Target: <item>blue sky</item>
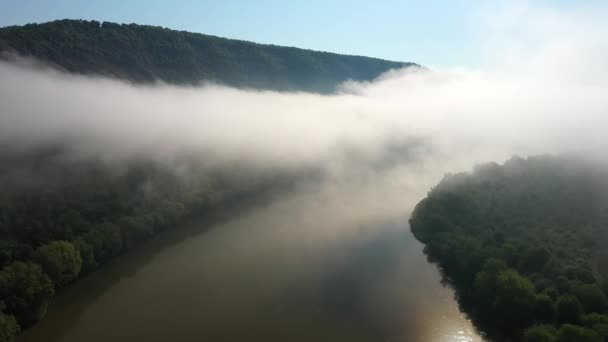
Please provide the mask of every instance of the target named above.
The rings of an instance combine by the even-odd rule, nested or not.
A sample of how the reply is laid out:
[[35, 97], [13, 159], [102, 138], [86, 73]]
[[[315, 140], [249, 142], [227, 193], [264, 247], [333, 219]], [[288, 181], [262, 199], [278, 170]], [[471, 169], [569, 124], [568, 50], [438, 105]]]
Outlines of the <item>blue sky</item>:
[[[215, 1], [203, 0], [162, 1], [158, 0], [108, 0], [102, 1], [80, 0], [0, 0], [0, 26], [15, 25], [65, 18], [147, 24], [210, 34], [232, 38], [351, 54], [365, 55], [394, 60], [411, 61], [430, 66], [461, 66], [474, 65], [477, 61], [474, 43], [476, 31], [473, 23], [480, 10], [504, 2], [497, 0], [457, 0], [403, 1], [381, 0], [374, 1], [318, 0], [293, 1], [269, 0], [250, 1], [220, 0]], [[537, 0], [529, 2], [551, 7], [574, 6], [582, 1], [556, 0]], [[586, 0], [588, 4], [597, 0]]]

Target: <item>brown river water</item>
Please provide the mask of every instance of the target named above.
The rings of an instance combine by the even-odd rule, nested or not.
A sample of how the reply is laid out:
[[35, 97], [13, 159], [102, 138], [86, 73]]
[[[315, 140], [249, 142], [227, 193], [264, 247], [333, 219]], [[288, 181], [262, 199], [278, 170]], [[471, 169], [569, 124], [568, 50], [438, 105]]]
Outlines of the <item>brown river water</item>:
[[442, 285], [440, 275], [435, 265], [428, 263], [420, 244], [412, 235], [407, 224], [411, 203], [404, 199], [401, 191], [388, 191], [382, 186], [335, 186], [313, 190], [303, 188], [219, 219], [194, 222], [161, 234], [134, 251], [120, 257], [96, 272], [61, 291], [53, 301], [44, 320], [20, 336], [18, 342], [71, 342], [260, 341], [481, 341], [479, 335], [458, 308], [451, 289]]

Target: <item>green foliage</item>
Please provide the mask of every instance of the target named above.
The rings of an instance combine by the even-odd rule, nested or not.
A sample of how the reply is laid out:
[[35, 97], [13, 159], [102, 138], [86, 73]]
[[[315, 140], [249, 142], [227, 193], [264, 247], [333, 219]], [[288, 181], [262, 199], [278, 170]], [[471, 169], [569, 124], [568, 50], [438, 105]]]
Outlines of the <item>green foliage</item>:
[[0, 342], [12, 342], [20, 330], [20, 328], [14, 316], [0, 313]]
[[549, 295], [545, 293], [541, 293], [536, 296], [536, 298], [533, 313], [534, 317], [540, 322], [553, 322], [556, 314], [556, 310], [554, 305], [553, 300]]
[[582, 316], [582, 321], [585, 326], [590, 327], [596, 324], [608, 324], [608, 315], [604, 314], [592, 313], [588, 314], [586, 314]]
[[95, 260], [105, 261], [119, 254], [122, 248], [122, 240], [120, 227], [115, 224], [105, 222], [99, 224], [93, 225], [91, 230], [82, 236], [84, 240], [92, 247]]
[[557, 331], [555, 327], [551, 325], [535, 325], [525, 330], [524, 336], [524, 342], [556, 342], [556, 337]]
[[521, 264], [519, 268], [524, 270], [527, 272], [534, 272], [541, 271], [550, 258], [550, 253], [544, 248], [535, 246], [528, 249], [520, 260]]
[[97, 268], [98, 266], [95, 256], [94, 249], [83, 237], [76, 239], [73, 243], [74, 247], [76, 248], [81, 258], [82, 262], [82, 266], [81, 270], [83, 273], [87, 273]]
[[33, 57], [72, 72], [84, 74], [99, 74], [139, 82], [161, 81], [177, 84], [196, 84], [206, 82], [219, 83], [237, 87], [320, 92], [324, 93], [334, 91], [337, 85], [347, 80], [366, 81], [372, 80], [385, 71], [415, 65], [357, 56], [349, 56], [294, 48], [260, 44], [150, 26], [79, 20], [61, 20], [40, 24], [0, 28], [0, 51], [15, 51], [19, 54]]
[[534, 286], [531, 281], [521, 275], [515, 270], [510, 269], [498, 273], [496, 292], [494, 297], [496, 309], [502, 312], [501, 314], [512, 317], [513, 320], [519, 320], [527, 317], [531, 312], [535, 304], [535, 291]]
[[581, 284], [573, 287], [573, 291], [576, 296], [582, 305], [586, 312], [605, 312], [608, 303], [605, 295], [597, 284]]
[[593, 330], [570, 324], [563, 324], [558, 331], [556, 341], [559, 342], [602, 342], [603, 338]]
[[496, 317], [503, 317], [508, 320], [514, 325], [518, 325], [525, 326], [529, 321], [531, 315], [536, 303], [536, 298], [534, 286], [529, 280], [519, 274], [516, 270], [510, 269], [502, 269], [501, 261], [489, 260], [485, 265], [483, 270], [476, 275], [475, 282], [475, 289], [477, 290], [479, 303], [484, 306], [486, 310], [494, 312]]
[[16, 261], [0, 270], [0, 295], [5, 305], [5, 310], [14, 315], [22, 326], [29, 326], [43, 317], [47, 309], [48, 301], [54, 293], [53, 284], [51, 280], [42, 270], [40, 266], [35, 264]]
[[557, 309], [557, 318], [558, 322], [563, 323], [576, 323], [580, 322], [581, 316], [583, 312], [582, 306], [576, 297], [568, 294], [560, 296], [556, 303]]
[[[608, 255], [603, 248], [608, 241], [608, 167], [582, 160], [543, 156], [524, 159], [515, 157], [501, 165], [493, 163], [477, 167], [472, 174], [447, 175], [416, 207], [410, 220], [411, 229], [417, 239], [425, 244], [425, 251], [431, 259], [439, 264], [445, 277], [455, 288], [459, 300], [477, 323], [491, 335], [522, 340], [526, 326], [537, 325], [542, 327], [531, 331], [529, 338], [545, 339], [550, 335], [543, 330], [548, 324], [556, 328], [565, 323], [580, 324], [589, 313], [608, 314]], [[587, 328], [604, 337], [608, 326], [607, 321], [584, 323]], [[569, 325], [560, 336], [570, 336], [574, 330]]]
[[494, 303], [494, 300], [498, 286], [498, 278], [501, 273], [507, 270], [506, 264], [501, 260], [492, 258], [488, 260], [484, 265], [483, 270], [478, 273], [475, 278], [475, 289], [481, 298], [487, 299], [487, 303]]
[[590, 329], [575, 325], [569, 324], [564, 324], [557, 330], [553, 325], [535, 325], [525, 330], [524, 337], [524, 341], [527, 342], [600, 342], [604, 340], [602, 335], [601, 335], [593, 329]]
[[54, 241], [41, 247], [35, 252], [34, 259], [41, 265], [43, 269], [51, 278], [56, 286], [61, 287], [66, 285], [77, 278], [81, 270], [82, 264], [82, 259], [80, 253], [70, 242], [64, 241]]

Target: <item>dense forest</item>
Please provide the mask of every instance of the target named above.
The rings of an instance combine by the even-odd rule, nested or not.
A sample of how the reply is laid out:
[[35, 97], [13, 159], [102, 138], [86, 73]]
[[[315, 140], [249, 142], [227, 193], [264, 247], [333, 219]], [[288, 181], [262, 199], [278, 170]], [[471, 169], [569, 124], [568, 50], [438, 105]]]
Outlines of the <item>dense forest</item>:
[[411, 228], [416, 238], [425, 244], [425, 251], [430, 259], [438, 264], [446, 281], [454, 287], [460, 304], [478, 326], [493, 339], [523, 341], [605, 341], [608, 335], [608, 251], [605, 247], [608, 240], [608, 167], [575, 158], [542, 156], [525, 159], [515, 157], [501, 165], [493, 163], [477, 167], [472, 174], [447, 175], [416, 207], [411, 219]]
[[11, 341], [19, 331], [32, 325], [44, 316], [50, 299], [56, 291], [94, 270], [114, 257], [127, 251], [141, 242], [188, 219], [207, 214], [222, 204], [231, 205], [245, 196], [253, 196], [257, 199], [274, 188], [283, 188], [291, 182], [284, 172], [282, 178], [267, 171], [257, 172], [238, 165], [231, 165], [225, 168], [209, 168], [197, 158], [181, 157], [170, 162], [155, 160], [114, 161], [90, 158], [76, 158], [59, 146], [41, 149], [15, 152], [2, 151], [0, 159], [0, 274], [0, 341]]
[[0, 58], [10, 58], [14, 54], [31, 57], [72, 73], [101, 75], [137, 82], [161, 81], [174, 84], [198, 84], [204, 82], [211, 82], [239, 87], [288, 91], [304, 91], [324, 93], [333, 92], [339, 84], [347, 80], [370, 81], [386, 71], [416, 65], [358, 56], [352, 56], [287, 47], [260, 44], [150, 26], [79, 20], [60, 20], [41, 24], [33, 24], [0, 28]]

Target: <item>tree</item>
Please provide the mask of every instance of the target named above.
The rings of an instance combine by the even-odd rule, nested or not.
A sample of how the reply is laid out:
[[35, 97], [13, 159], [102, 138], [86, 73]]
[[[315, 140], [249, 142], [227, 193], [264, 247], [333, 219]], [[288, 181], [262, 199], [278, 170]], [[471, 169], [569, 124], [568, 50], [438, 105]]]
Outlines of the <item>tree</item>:
[[555, 317], [555, 307], [551, 298], [547, 294], [543, 293], [537, 295], [536, 298], [534, 310], [534, 316], [538, 321], [545, 322], [552, 322]]
[[81, 272], [86, 273], [90, 272], [98, 267], [98, 265], [95, 259], [94, 251], [92, 246], [82, 238], [79, 238], [73, 241], [74, 246], [78, 251], [82, 260], [82, 267]]
[[80, 273], [83, 261], [79, 252], [74, 246], [73, 244], [67, 241], [54, 241], [39, 248], [35, 253], [34, 259], [41, 265], [43, 269], [51, 278], [57, 287], [62, 287], [74, 280]]
[[604, 338], [608, 337], [608, 315], [600, 314], [596, 313], [587, 314], [582, 316], [582, 321], [585, 327], [591, 328]]
[[583, 311], [580, 303], [576, 297], [572, 295], [566, 294], [568, 295], [563, 295], [558, 298], [556, 306], [557, 306], [557, 318], [558, 322], [563, 323], [576, 323], [580, 322]]
[[18, 243], [16, 241], [7, 239], [3, 239], [1, 240], [0, 241], [0, 266], [3, 266], [13, 261], [16, 253], [15, 252], [18, 247]]
[[544, 265], [548, 262], [550, 258], [550, 253], [544, 248], [536, 246], [530, 248], [525, 252], [521, 261], [522, 265], [520, 265], [520, 268], [530, 272], [538, 271], [542, 269]]
[[124, 243], [127, 248], [154, 235], [154, 226], [152, 220], [144, 215], [140, 216], [123, 216], [118, 220], [118, 224], [121, 229]]
[[497, 277], [495, 301], [494, 305], [503, 317], [509, 317], [512, 322], [516, 324], [525, 324], [531, 319], [536, 297], [534, 286], [530, 280], [520, 275], [516, 270], [509, 269], [500, 272]]
[[497, 284], [499, 273], [507, 269], [506, 263], [502, 260], [493, 258], [486, 261], [481, 271], [476, 274], [474, 283], [476, 291], [480, 297], [481, 300], [486, 303], [493, 303], [496, 292]]
[[552, 342], [556, 341], [556, 335], [557, 331], [556, 328], [551, 325], [535, 325], [525, 330], [524, 336], [524, 342]]
[[574, 292], [583, 307], [585, 311], [590, 312], [597, 312], [599, 313], [604, 312], [608, 304], [606, 297], [600, 288], [600, 287], [595, 284], [582, 284], [574, 287]]
[[557, 333], [557, 342], [601, 342], [603, 341], [602, 337], [593, 330], [570, 324], [565, 324], [560, 327]]
[[6, 312], [14, 315], [21, 326], [26, 327], [41, 319], [46, 313], [48, 301], [54, 294], [53, 284], [50, 278], [43, 272], [41, 267], [35, 264], [16, 261], [7, 266], [0, 271], [0, 297], [5, 302]]
[[92, 246], [94, 253], [95, 259], [98, 262], [104, 262], [114, 256], [119, 254], [122, 249], [123, 245], [120, 228], [116, 224], [108, 223], [102, 223], [97, 225], [89, 232], [84, 236], [84, 240]]
[[12, 342], [19, 332], [20, 328], [14, 316], [0, 313], [0, 342]]

